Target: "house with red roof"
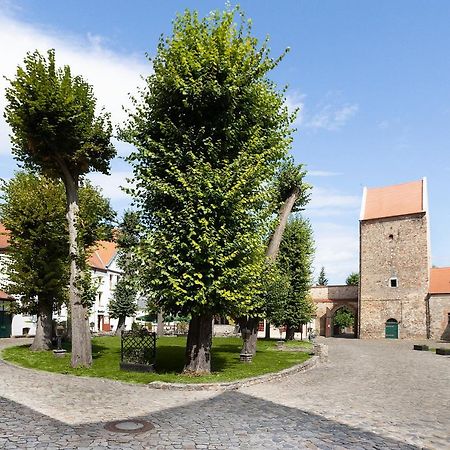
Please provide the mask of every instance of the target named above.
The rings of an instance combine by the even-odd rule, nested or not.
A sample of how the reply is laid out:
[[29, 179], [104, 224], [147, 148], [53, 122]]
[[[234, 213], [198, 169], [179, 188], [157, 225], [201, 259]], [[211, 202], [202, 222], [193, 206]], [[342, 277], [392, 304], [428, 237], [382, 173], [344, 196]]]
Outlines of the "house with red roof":
[[[91, 309], [89, 320], [92, 332], [108, 332], [113, 330], [117, 325], [118, 319], [110, 319], [108, 312], [108, 304], [112, 297], [113, 291], [116, 284], [121, 275], [121, 271], [117, 264], [117, 247], [114, 242], [104, 241], [98, 241], [89, 256], [89, 265], [92, 271], [92, 276], [93, 280], [98, 286], [97, 291], [96, 300]], [[18, 336], [25, 335], [34, 335], [35, 329], [36, 317], [21, 315], [22, 314], [12, 315], [9, 313], [10, 305], [14, 300], [5, 291], [0, 291], [0, 337]], [[8, 257], [9, 233], [1, 223], [0, 225], [0, 281], [5, 282], [5, 276], [2, 267]], [[64, 306], [61, 311], [54, 317], [59, 321], [67, 321], [67, 311]], [[134, 318], [127, 318], [126, 326], [129, 328]]]

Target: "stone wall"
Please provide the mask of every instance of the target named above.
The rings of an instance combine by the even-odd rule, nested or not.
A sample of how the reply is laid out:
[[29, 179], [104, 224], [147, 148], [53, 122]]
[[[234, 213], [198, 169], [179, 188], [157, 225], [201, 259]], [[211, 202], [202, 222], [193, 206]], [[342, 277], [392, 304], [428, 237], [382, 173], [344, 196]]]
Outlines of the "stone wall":
[[429, 312], [429, 338], [437, 340], [443, 340], [450, 341], [450, 294], [434, 294], [429, 296], [428, 300]]
[[325, 336], [333, 336], [332, 319], [336, 311], [340, 308], [344, 306], [355, 313], [355, 318], [357, 321], [358, 315], [358, 286], [338, 285], [333, 285], [329, 286], [316, 286], [312, 287], [310, 292], [316, 306], [316, 317], [314, 327], [318, 334]]
[[[385, 324], [388, 319], [396, 319], [399, 324], [399, 338], [426, 338], [426, 300], [428, 289], [429, 267], [429, 255], [428, 226], [426, 213], [390, 218], [362, 221], [360, 225], [360, 271], [361, 277], [360, 284], [361, 288], [359, 309], [360, 313], [360, 326], [359, 337], [364, 338], [385, 338]], [[390, 280], [394, 276], [398, 281], [398, 287], [390, 287]]]

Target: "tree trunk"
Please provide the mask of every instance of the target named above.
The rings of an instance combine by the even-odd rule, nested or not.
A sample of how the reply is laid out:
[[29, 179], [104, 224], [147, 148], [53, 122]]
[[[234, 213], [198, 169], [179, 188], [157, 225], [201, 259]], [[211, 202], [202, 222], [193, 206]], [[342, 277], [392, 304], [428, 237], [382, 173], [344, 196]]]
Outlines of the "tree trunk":
[[211, 369], [211, 357], [212, 335], [212, 314], [204, 314], [200, 316], [192, 316], [189, 324], [189, 328], [186, 346], [185, 363], [184, 372], [197, 374], [210, 373]]
[[157, 337], [160, 337], [164, 335], [164, 320], [163, 311], [161, 310], [159, 310], [157, 314]]
[[283, 204], [280, 209], [279, 214], [279, 222], [271, 238], [266, 252], [266, 257], [270, 260], [274, 262], [278, 254], [280, 245], [285, 228], [290, 214], [295, 203], [299, 196], [300, 192], [299, 188], [295, 188], [288, 197]]
[[53, 305], [51, 301], [38, 297], [38, 308], [36, 328], [36, 333], [32, 344], [30, 348], [33, 351], [52, 350], [52, 321]]
[[285, 340], [287, 341], [294, 340], [295, 327], [291, 326], [292, 325], [287, 325], [286, 328], [286, 336]]
[[[248, 340], [247, 347], [247, 351], [253, 355], [257, 354], [256, 353], [257, 345], [257, 340], [258, 328], [260, 319], [258, 318], [249, 317], [249, 318], [242, 317], [239, 319], [239, 323], [241, 331], [245, 328], [249, 329], [251, 334]], [[245, 348], [245, 341], [242, 350], [243, 352]]]
[[122, 329], [123, 330], [125, 330], [125, 325], [126, 317], [124, 316], [119, 316], [117, 328], [115, 334], [117, 336], [121, 336]]
[[[266, 258], [270, 261], [275, 261], [277, 257], [283, 234], [286, 227], [289, 216], [294, 206], [294, 205], [300, 194], [300, 190], [297, 188], [295, 188], [284, 202], [280, 209], [279, 214], [279, 221], [277, 226], [273, 234], [270, 239], [268, 247], [266, 251]], [[270, 323], [266, 320], [266, 327], [265, 338], [270, 340]]]
[[265, 335], [265, 339], [270, 339], [271, 336], [270, 335], [271, 326], [268, 320], [266, 320]]
[[79, 209], [78, 202], [78, 178], [73, 178], [64, 165], [64, 182], [66, 190], [67, 200], [67, 216], [69, 232], [69, 246], [70, 268], [69, 293], [69, 299], [71, 312], [72, 346], [72, 354], [71, 363], [72, 367], [90, 367], [92, 363], [92, 359], [91, 338], [88, 318], [89, 314], [87, 306], [83, 305], [79, 284], [82, 276], [82, 272], [80, 268], [80, 251], [78, 243], [78, 231], [77, 227]]

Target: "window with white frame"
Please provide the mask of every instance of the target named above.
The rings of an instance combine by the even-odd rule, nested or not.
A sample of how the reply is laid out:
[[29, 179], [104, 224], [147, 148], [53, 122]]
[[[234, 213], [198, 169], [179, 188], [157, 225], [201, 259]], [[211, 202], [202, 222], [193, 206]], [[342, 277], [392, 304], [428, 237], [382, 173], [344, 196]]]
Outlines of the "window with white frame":
[[396, 277], [391, 277], [389, 280], [389, 286], [392, 288], [397, 288], [398, 286], [398, 278]]

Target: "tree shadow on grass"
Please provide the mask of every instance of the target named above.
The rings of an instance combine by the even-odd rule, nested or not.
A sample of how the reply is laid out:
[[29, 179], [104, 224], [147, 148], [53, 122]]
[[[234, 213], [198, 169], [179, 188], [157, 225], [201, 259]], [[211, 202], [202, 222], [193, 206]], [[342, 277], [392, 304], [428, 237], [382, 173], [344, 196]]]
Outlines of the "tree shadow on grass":
[[[156, 361], [156, 372], [160, 374], [171, 373], [180, 373], [183, 371], [185, 359], [185, 347], [173, 345], [159, 344], [157, 348]], [[211, 356], [211, 367], [213, 372], [220, 372], [240, 364], [239, 357], [240, 347], [235, 345], [222, 345], [215, 347], [217, 348], [212, 347]]]

